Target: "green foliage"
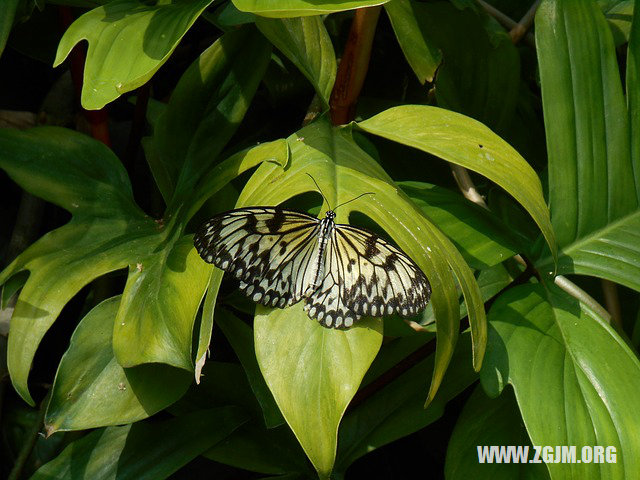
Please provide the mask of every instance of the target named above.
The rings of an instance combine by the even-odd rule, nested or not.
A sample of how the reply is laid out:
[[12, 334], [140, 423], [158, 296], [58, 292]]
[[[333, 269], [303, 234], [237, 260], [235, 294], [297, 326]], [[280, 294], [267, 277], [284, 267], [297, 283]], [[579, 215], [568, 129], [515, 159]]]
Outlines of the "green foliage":
[[[6, 370], [17, 396], [2, 411], [17, 412], [40, 400], [46, 438], [37, 439], [38, 420], [31, 440], [4, 441], [0, 459], [35, 478], [164, 478], [200, 463], [292, 478], [341, 478], [378, 473], [364, 470], [359, 458], [425, 438], [448, 449], [441, 456], [445, 478], [631, 478], [639, 470], [636, 404], [640, 398], [640, 362], [627, 337], [637, 340], [640, 281], [640, 78], [640, 20], [629, 2], [543, 0], [535, 20], [536, 47], [514, 47], [508, 34], [474, 2], [243, 0], [182, 0], [87, 2], [57, 0], [45, 9], [90, 8], [69, 26], [59, 42], [55, 65], [61, 65], [78, 42], [88, 41], [80, 101], [86, 110], [129, 107], [122, 95], [146, 84], [138, 93], [129, 147], [142, 144], [141, 166], [127, 148], [112, 148], [71, 128], [40, 126], [24, 130], [0, 128], [0, 162], [8, 192], [23, 188], [69, 219], [37, 226], [43, 236], [21, 250], [0, 273], [0, 336], [0, 382]], [[337, 209], [337, 221], [370, 228], [400, 246], [427, 275], [434, 291], [428, 308], [413, 320], [364, 318], [349, 330], [330, 330], [309, 319], [299, 303], [283, 310], [258, 306], [241, 296], [220, 270], [202, 261], [193, 247], [193, 232], [204, 219], [234, 206], [279, 205], [316, 214], [369, 193]], [[617, 448], [617, 463], [478, 464], [478, 445], [611, 445]], [[332, 92], [344, 93], [367, 62], [342, 55], [345, 43], [357, 49], [367, 29], [378, 29], [358, 110], [347, 125], [332, 124]], [[553, 282], [556, 273], [589, 276], [623, 285], [620, 320], [613, 328], [594, 298], [602, 297], [595, 283], [579, 280], [584, 288], [562, 289]], [[464, 167], [488, 202], [487, 210], [453, 190], [448, 164]], [[10, 0], [0, 4], [0, 54], [16, 19], [34, 5]], [[386, 12], [387, 20], [347, 32], [355, 10], [366, 6]], [[16, 414], [0, 423], [4, 439], [25, 438], [28, 433], [6, 435], [23, 418]], [[456, 425], [449, 439], [431, 425], [438, 420]], [[32, 446], [50, 445], [44, 461], [28, 457]], [[170, 97], [158, 94], [170, 72]], [[512, 2], [513, 11], [527, 11], [530, 2]], [[146, 128], [141, 112], [150, 93]], [[12, 452], [24, 446], [25, 462]], [[55, 378], [41, 364], [57, 366]], [[537, 151], [541, 158], [524, 158], [525, 152]]]

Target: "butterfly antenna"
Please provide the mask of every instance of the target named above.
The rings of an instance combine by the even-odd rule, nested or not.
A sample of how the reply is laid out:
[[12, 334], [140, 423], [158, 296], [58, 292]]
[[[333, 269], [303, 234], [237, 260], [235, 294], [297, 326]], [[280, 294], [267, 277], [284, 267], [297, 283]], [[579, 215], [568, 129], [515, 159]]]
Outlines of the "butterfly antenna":
[[338, 205], [333, 209], [334, 211], [338, 209], [339, 207], [354, 201], [366, 195], [375, 195], [375, 193], [373, 192], [368, 192], [361, 194], [356, 197], [349, 200]]
[[323, 193], [317, 182], [315, 180], [308, 172], [307, 175], [311, 178], [318, 190], [321, 195], [329, 207], [329, 210], [336, 210], [331, 208], [331, 204]]

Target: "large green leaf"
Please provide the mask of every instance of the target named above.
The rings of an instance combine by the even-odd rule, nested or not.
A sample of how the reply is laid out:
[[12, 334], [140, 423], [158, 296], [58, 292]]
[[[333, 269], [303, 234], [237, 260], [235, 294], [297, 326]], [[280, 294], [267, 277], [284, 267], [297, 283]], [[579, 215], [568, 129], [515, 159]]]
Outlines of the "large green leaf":
[[146, 83], [168, 58], [184, 35], [201, 13], [214, 0], [198, 0], [191, 2], [160, 2], [156, 5], [149, 5], [137, 0], [115, 0], [105, 5], [94, 9], [80, 17], [68, 28], [60, 42], [54, 65], [59, 65], [67, 56], [73, 47], [82, 40], [87, 40], [89, 44], [83, 82], [81, 101], [85, 109], [99, 109], [124, 93], [132, 90]]
[[154, 423], [141, 422], [136, 424], [97, 430], [67, 446], [63, 452], [50, 462], [44, 465], [31, 477], [33, 480], [74, 479], [121, 480], [130, 479], [134, 480], [166, 478], [207, 449], [221, 441], [247, 420], [247, 416], [238, 407], [222, 407], [209, 410], [203, 410], [181, 417]]
[[525, 480], [541, 480], [549, 478], [549, 474], [543, 463], [509, 462], [496, 461], [479, 463], [480, 448], [496, 448], [492, 446], [503, 446], [527, 449], [528, 459], [533, 461], [535, 453], [519, 413], [513, 393], [505, 389], [497, 399], [491, 399], [486, 396], [479, 385], [466, 403], [452, 433], [447, 450], [445, 469], [445, 475], [448, 480], [462, 480], [472, 478], [490, 478], [496, 480], [510, 480], [514, 478]]
[[300, 303], [286, 310], [258, 308], [254, 327], [256, 355], [264, 377], [281, 411], [322, 479], [328, 477], [333, 467], [337, 445], [338, 426], [348, 404], [358, 388], [361, 380], [376, 354], [382, 342], [382, 322], [378, 319], [361, 320], [355, 327], [345, 331], [328, 329], [308, 318]]
[[210, 268], [202, 261], [193, 247], [193, 239], [191, 235], [170, 241], [171, 246], [140, 257], [136, 264], [131, 266], [116, 318], [113, 337], [113, 349], [119, 364], [128, 367], [154, 362], [164, 363], [188, 370], [193, 368], [191, 349], [195, 317], [206, 288], [209, 278]]
[[0, 275], [0, 285], [20, 270], [28, 270], [30, 275], [20, 294], [11, 321], [8, 362], [14, 387], [25, 400], [32, 402], [26, 385], [32, 359], [42, 338], [66, 303], [85, 285], [100, 275], [128, 266], [131, 258], [152, 250], [162, 238], [155, 223], [141, 212], [134, 203], [125, 170], [110, 150], [100, 143], [84, 135], [59, 128], [42, 127], [23, 132], [11, 130], [0, 130], [0, 166], [23, 188], [70, 211], [73, 216], [69, 223], [41, 238], [18, 257]]
[[185, 393], [192, 379], [190, 373], [160, 364], [145, 365], [132, 369], [123, 369], [117, 362], [113, 353], [112, 340], [113, 325], [120, 300], [119, 296], [104, 301], [89, 312], [80, 323], [73, 334], [69, 348], [61, 360], [53, 387], [45, 420], [47, 434], [62, 430], [77, 430], [112, 425], [132, 423], [154, 414], [172, 403]]
[[[539, 58], [549, 161], [549, 181], [552, 218], [561, 248], [558, 266], [558, 273], [577, 273], [597, 276], [640, 290], [640, 249], [638, 241], [640, 222], [638, 203], [640, 192], [640, 144], [637, 139], [638, 117], [637, 91], [640, 86], [636, 73], [639, 44], [637, 33], [630, 40], [627, 76], [628, 106], [624, 102], [615, 50], [609, 29], [599, 8], [591, 2], [566, 1], [544, 2], [538, 12], [536, 34]], [[539, 267], [547, 271], [553, 270], [551, 259], [540, 259]]]
[[417, 16], [414, 8], [417, 4], [408, 0], [394, 0], [385, 4], [384, 8], [390, 20], [399, 44], [409, 64], [418, 78], [419, 83], [432, 82], [437, 69], [442, 59], [442, 55], [440, 51], [423, 27]]
[[367, 132], [422, 150], [479, 173], [492, 180], [508, 192], [529, 212], [543, 233], [555, 258], [556, 250], [555, 236], [549, 217], [549, 213], [544, 200], [540, 181], [536, 173], [512, 147], [480, 122], [460, 114], [435, 107], [414, 105], [391, 108], [367, 120], [357, 123], [358, 127]]
[[640, 438], [636, 434], [640, 427], [636, 406], [640, 399], [640, 363], [635, 354], [607, 323], [552, 284], [548, 290], [540, 284], [528, 284], [511, 289], [496, 301], [489, 312], [490, 328], [487, 354], [481, 375], [483, 386], [491, 396], [496, 396], [508, 382], [512, 385], [527, 429], [534, 445], [574, 445], [579, 447], [596, 445], [613, 446], [617, 449], [617, 463], [603, 463], [547, 464], [552, 478], [628, 478], [640, 470], [640, 459], [635, 453], [640, 451]]
[[185, 196], [208, 169], [236, 130], [250, 103], [265, 70], [270, 57], [270, 49], [262, 37], [253, 27], [249, 26], [225, 34], [210, 47], [186, 70], [172, 94], [170, 102], [160, 115], [154, 125], [154, 134], [143, 141], [149, 164], [155, 179], [166, 202], [170, 203], [178, 183], [180, 196], [176, 198], [170, 208], [170, 212], [180, 207]]
[[595, 2], [575, 0], [556, 0], [542, 2], [536, 17], [536, 36], [549, 162], [549, 193], [552, 221], [561, 247], [565, 247], [617, 219], [637, 209], [638, 198], [630, 156], [628, 119], [612, 37], [603, 15]]
[[234, 4], [239, 10], [254, 13], [266, 17], [284, 18], [327, 14], [342, 11], [384, 4], [390, 0], [274, 0], [232, 0]]
[[336, 74], [336, 59], [331, 40], [320, 16], [312, 16], [287, 19], [269, 19], [262, 17], [256, 17], [256, 25], [267, 38], [294, 63], [311, 83], [326, 106], [328, 105]]
[[638, 201], [640, 204], [640, 117], [637, 112], [640, 112], [640, 14], [633, 16], [629, 38], [629, 43], [627, 51], [626, 89], [627, 95], [627, 104], [630, 135], [630, 140], [631, 158]]
[[[578, 240], [565, 246], [559, 253], [558, 274], [576, 273], [604, 278], [640, 291], [640, 209], [636, 211], [617, 220], [602, 228], [598, 229]], [[552, 270], [551, 258], [547, 258], [539, 263], [540, 268]]]
[[[127, 365], [163, 361], [191, 370], [191, 332], [199, 298], [207, 287], [203, 276], [210, 268], [191, 255], [193, 270], [181, 273], [186, 252], [191, 251], [189, 242], [176, 245], [188, 220], [207, 199], [238, 174], [264, 160], [286, 163], [287, 151], [283, 141], [258, 146], [258, 152], [244, 151], [218, 164], [192, 193], [189, 202], [166, 225], [148, 218], [134, 203], [126, 172], [113, 153], [100, 143], [84, 135], [60, 128], [38, 128], [25, 132], [0, 130], [0, 166], [25, 189], [70, 211], [73, 218], [68, 224], [46, 235], [21, 254], [0, 276], [0, 285], [19, 272], [25, 270], [31, 273], [18, 299], [11, 323], [8, 364], [15, 388], [26, 401], [32, 402], [26, 384], [32, 359], [41, 340], [66, 303], [85, 285], [102, 274], [130, 266], [131, 274], [124, 302], [118, 315], [120, 328], [124, 322], [128, 332], [121, 336], [121, 328], [115, 331], [114, 341]], [[170, 293], [158, 302], [148, 301], [160, 292]], [[154, 330], [157, 322], [157, 335], [145, 335]], [[172, 323], [174, 313], [181, 321]]]

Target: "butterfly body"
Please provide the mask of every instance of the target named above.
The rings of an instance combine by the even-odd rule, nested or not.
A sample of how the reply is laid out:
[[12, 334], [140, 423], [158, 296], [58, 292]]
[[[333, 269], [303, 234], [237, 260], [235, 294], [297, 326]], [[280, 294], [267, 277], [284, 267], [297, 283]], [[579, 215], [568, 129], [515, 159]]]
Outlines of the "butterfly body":
[[396, 313], [405, 317], [413, 316], [426, 307], [431, 291], [429, 282], [417, 265], [402, 251], [371, 232], [347, 225], [335, 223], [335, 212], [329, 210], [322, 219], [278, 207], [250, 207], [233, 210], [216, 216], [206, 222], [195, 236], [194, 245], [203, 259], [230, 273], [240, 281], [240, 288], [249, 298], [266, 306], [284, 308], [304, 299], [306, 313], [326, 327], [347, 328], [362, 316], [381, 316]]

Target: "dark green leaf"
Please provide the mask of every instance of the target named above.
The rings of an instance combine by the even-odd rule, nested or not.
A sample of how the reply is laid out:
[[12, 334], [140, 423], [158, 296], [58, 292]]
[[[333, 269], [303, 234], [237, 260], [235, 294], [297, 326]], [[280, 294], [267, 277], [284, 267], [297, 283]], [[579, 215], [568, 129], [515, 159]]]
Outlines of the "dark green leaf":
[[407, 60], [421, 84], [432, 82], [436, 71], [442, 59], [442, 54], [429, 35], [428, 30], [423, 25], [414, 7], [420, 8], [419, 4], [408, 0], [394, 0], [385, 4], [384, 8], [388, 15], [399, 43]]
[[294, 63], [311, 83], [326, 106], [328, 105], [336, 74], [336, 59], [331, 41], [320, 16], [312, 16], [287, 19], [269, 19], [257, 16], [256, 25], [265, 36], [283, 53]]
[[185, 416], [159, 422], [146, 422], [97, 430], [71, 444], [55, 459], [41, 467], [32, 478], [33, 480], [74, 479], [83, 479], [90, 478], [96, 480], [117, 478], [121, 480], [155, 480], [167, 477], [207, 449], [224, 439], [247, 420], [246, 415], [236, 407], [222, 407], [217, 409], [203, 410]]
[[114, 356], [112, 344], [113, 327], [120, 300], [119, 296], [102, 302], [87, 314], [75, 330], [69, 348], [62, 359], [57, 372], [45, 420], [46, 431], [49, 435], [57, 431], [85, 429], [104, 426], [131, 423], [150, 416], [174, 402], [186, 391], [192, 379], [189, 373], [161, 364], [152, 364], [124, 370], [117, 362]]
[[508, 382], [512, 385], [528, 432], [534, 445], [575, 445], [579, 448], [591, 445], [615, 446], [617, 453], [618, 463], [586, 463], [566, 464], [548, 463], [552, 478], [591, 478], [598, 477], [625, 478], [640, 470], [640, 459], [632, 453], [640, 450], [640, 439], [635, 433], [640, 427], [635, 407], [640, 397], [640, 363], [635, 354], [607, 323], [552, 284], [548, 290], [540, 284], [527, 284], [509, 290], [496, 301], [489, 312], [490, 327], [487, 353], [481, 376], [483, 386], [490, 395], [496, 396]]
[[550, 478], [544, 463], [495, 462], [479, 464], [478, 449], [494, 446], [515, 446], [515, 448], [528, 448], [528, 459], [532, 460], [535, 454], [511, 390], [505, 389], [497, 399], [489, 399], [478, 385], [465, 405], [453, 431], [447, 451], [445, 475], [448, 480], [460, 480], [472, 478], [490, 478], [496, 480], [510, 480], [516, 478], [524, 480], [541, 480]]

